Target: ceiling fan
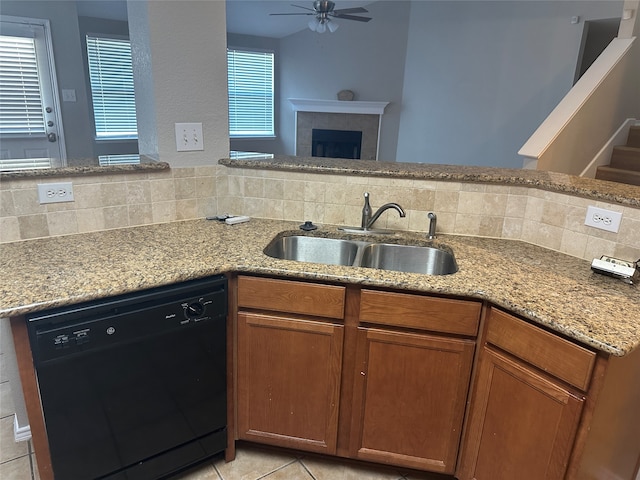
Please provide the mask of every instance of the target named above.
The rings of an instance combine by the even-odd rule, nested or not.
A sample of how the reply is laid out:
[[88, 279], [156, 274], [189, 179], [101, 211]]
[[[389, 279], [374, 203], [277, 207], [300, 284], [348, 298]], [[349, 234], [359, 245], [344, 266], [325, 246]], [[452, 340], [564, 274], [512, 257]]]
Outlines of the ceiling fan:
[[357, 13], [368, 13], [367, 9], [360, 7], [350, 8], [335, 10], [335, 2], [328, 0], [315, 0], [313, 3], [313, 9], [299, 5], [292, 4], [292, 6], [308, 10], [308, 12], [292, 13], [273, 13], [269, 15], [311, 15], [315, 16], [307, 23], [310, 29], [319, 33], [324, 33], [328, 28], [330, 32], [335, 32], [339, 25], [331, 19], [336, 19], [353, 20], [363, 22], [371, 21], [372, 17], [367, 17], [351, 15]]

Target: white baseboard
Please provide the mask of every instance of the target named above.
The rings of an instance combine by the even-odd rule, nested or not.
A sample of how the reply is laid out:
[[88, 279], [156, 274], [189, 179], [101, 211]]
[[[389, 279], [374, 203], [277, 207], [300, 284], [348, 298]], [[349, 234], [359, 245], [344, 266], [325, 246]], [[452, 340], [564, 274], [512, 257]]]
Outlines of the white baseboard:
[[16, 442], [29, 441], [31, 438], [30, 424], [22, 427], [18, 425], [17, 417], [14, 413], [14, 437]]

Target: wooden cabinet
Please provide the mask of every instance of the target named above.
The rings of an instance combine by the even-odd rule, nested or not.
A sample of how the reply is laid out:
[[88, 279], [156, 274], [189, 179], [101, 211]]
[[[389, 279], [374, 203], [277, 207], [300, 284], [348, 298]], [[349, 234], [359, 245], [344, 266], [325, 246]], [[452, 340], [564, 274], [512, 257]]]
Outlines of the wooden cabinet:
[[437, 472], [454, 473], [472, 364], [475, 342], [470, 340], [442, 338], [430, 335], [388, 331], [372, 328], [360, 328], [358, 340], [357, 368], [352, 426], [351, 454], [354, 458]]
[[231, 444], [237, 439], [445, 474], [460, 480], [599, 480], [606, 478], [633, 480], [639, 467], [640, 446], [640, 349], [622, 358], [596, 352], [481, 301], [437, 297], [416, 293], [381, 291], [354, 285], [345, 286], [299, 281], [240, 276], [230, 282], [234, 292], [230, 300], [235, 328], [234, 385], [236, 411], [230, 417]]
[[[443, 473], [454, 473], [470, 378], [481, 307], [479, 302], [464, 301], [403, 293], [361, 290], [360, 311], [358, 335], [350, 449], [351, 456], [360, 459]], [[472, 338], [460, 338], [456, 335], [468, 336]]]
[[523, 480], [559, 480], [564, 478], [583, 403], [582, 398], [517, 362], [507, 358], [489, 348], [485, 348], [480, 364], [474, 407], [470, 421], [471, 443], [467, 452], [469, 465], [462, 469], [459, 479], [496, 480], [518, 479]]
[[[325, 285], [306, 284], [298, 282], [242, 277], [239, 282], [237, 325], [237, 370], [238, 438], [280, 446], [331, 454], [336, 452], [344, 325], [320, 319], [329, 316], [339, 321], [343, 314], [344, 288]], [[288, 312], [306, 311], [318, 318], [303, 318]]]
[[586, 389], [595, 361], [594, 353], [498, 310], [493, 309], [488, 319], [487, 344], [481, 353], [462, 464], [458, 476], [461, 480], [510, 480], [516, 478], [523, 480], [560, 480], [565, 478], [585, 399], [584, 394], [571, 386], [577, 386]]
[[240, 438], [271, 444], [327, 453], [335, 453], [337, 434], [339, 395], [341, 373], [343, 326], [298, 319], [248, 313], [239, 313], [238, 318], [238, 425]]
[[238, 280], [237, 348], [238, 438], [277, 445], [438, 472], [454, 473], [467, 398], [481, 307], [480, 302], [443, 299], [421, 295], [352, 289], [348, 295], [343, 287], [285, 280], [266, 279], [240, 276]]

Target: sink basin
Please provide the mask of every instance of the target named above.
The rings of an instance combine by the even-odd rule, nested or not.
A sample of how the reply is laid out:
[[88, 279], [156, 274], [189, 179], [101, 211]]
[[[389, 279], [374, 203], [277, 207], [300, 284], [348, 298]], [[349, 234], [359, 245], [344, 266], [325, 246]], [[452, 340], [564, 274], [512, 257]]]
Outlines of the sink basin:
[[417, 273], [433, 275], [445, 275], [457, 272], [458, 268], [454, 255], [450, 251], [428, 246], [413, 246], [367, 241], [347, 240], [300, 235], [275, 237], [265, 248], [263, 252], [270, 257], [288, 260], [344, 266], [356, 266], [413, 273]]
[[413, 246], [379, 243], [364, 246], [359, 266], [381, 269], [399, 271], [409, 273], [419, 273], [433, 275], [445, 275], [457, 272], [458, 267], [453, 254], [441, 249], [423, 246]]
[[319, 237], [299, 236], [278, 237], [271, 241], [264, 250], [265, 254], [272, 257], [282, 259], [306, 262], [336, 265], [353, 265], [359, 248], [359, 244], [352, 241]]

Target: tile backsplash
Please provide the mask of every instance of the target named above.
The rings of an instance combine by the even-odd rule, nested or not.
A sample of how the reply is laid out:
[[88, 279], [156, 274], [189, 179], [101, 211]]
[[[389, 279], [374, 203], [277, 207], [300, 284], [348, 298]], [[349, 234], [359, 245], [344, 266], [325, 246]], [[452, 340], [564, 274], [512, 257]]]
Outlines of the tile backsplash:
[[[104, 175], [90, 175], [36, 179], [30, 178], [0, 180], [0, 243], [43, 237], [72, 234], [202, 217], [217, 211], [217, 201], [216, 197], [218, 174], [223, 167], [210, 166], [206, 167], [178, 168], [161, 171]], [[42, 205], [38, 202], [37, 183], [68, 182], [73, 183], [74, 201]]]
[[[427, 212], [434, 211], [438, 217], [438, 233], [494, 237], [521, 240], [587, 260], [604, 255], [616, 256], [628, 260], [637, 260], [640, 256], [638, 237], [640, 230], [640, 209], [534, 188], [490, 184], [323, 174], [232, 168], [228, 168], [226, 190], [218, 190], [218, 205], [221, 211], [265, 218], [356, 226], [360, 224], [364, 192], [369, 192], [371, 205], [374, 211], [384, 203], [395, 202], [403, 206], [407, 215], [401, 219], [393, 209], [384, 213], [376, 223], [377, 227], [427, 232], [428, 227]], [[623, 219], [618, 234], [595, 229], [583, 224], [589, 204], [623, 213]]]
[[[198, 218], [224, 212], [265, 218], [345, 225], [359, 225], [364, 191], [370, 191], [373, 210], [388, 202], [398, 202], [408, 215], [401, 219], [395, 211], [384, 212], [376, 226], [403, 230], [426, 231], [428, 227], [427, 211], [437, 212], [439, 233], [496, 237], [521, 240], [588, 260], [604, 254], [635, 261], [640, 255], [637, 233], [640, 229], [640, 209], [532, 188], [490, 184], [323, 174], [232, 168], [217, 166], [178, 168], [157, 172], [81, 176], [55, 179], [73, 182], [75, 202], [40, 205], [37, 196], [37, 184], [53, 180], [43, 179], [13, 179], [0, 181], [0, 242], [4, 242]], [[620, 212], [623, 216], [620, 231], [616, 234], [584, 226], [584, 220], [589, 204]]]

